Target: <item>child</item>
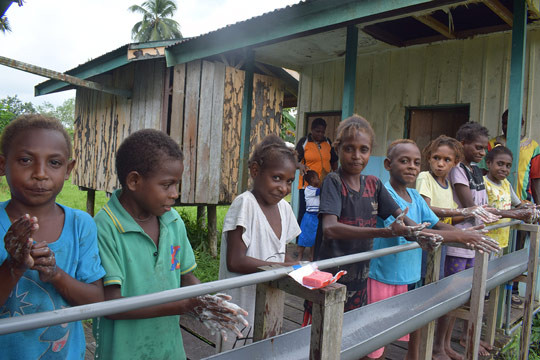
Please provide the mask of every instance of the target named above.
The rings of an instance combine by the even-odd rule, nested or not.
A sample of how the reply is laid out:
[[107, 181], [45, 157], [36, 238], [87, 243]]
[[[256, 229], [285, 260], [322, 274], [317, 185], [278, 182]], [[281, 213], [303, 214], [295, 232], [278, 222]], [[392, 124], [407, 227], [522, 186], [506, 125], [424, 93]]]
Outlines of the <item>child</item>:
[[[183, 172], [183, 155], [179, 147], [171, 138], [161, 131], [146, 129], [135, 132], [125, 139], [118, 149], [116, 157], [116, 169], [121, 188], [113, 193], [110, 200], [96, 216], [98, 231], [98, 241], [104, 267], [107, 273], [104, 278], [105, 300], [110, 300], [168, 290], [199, 283], [198, 279], [192, 273], [196, 266], [194, 255], [187, 237], [184, 223], [176, 211], [172, 208], [178, 195], [178, 188]], [[97, 344], [95, 355], [96, 359], [163, 359], [167, 358], [186, 359], [179, 323], [179, 314], [191, 314], [210, 327], [221, 331], [224, 326], [232, 328], [242, 320], [240, 315], [246, 313], [227, 301], [230, 297], [219, 295], [207, 295], [133, 310], [95, 319], [93, 326]]]
[[[496, 209], [496, 213], [505, 218], [512, 218], [532, 222], [535, 215], [535, 211], [534, 207], [527, 207], [523, 202], [523, 206], [521, 201], [514, 191], [512, 186], [506, 178], [509, 175], [513, 160], [513, 154], [506, 146], [498, 145], [487, 154], [485, 159], [488, 170], [487, 176], [484, 176], [489, 205]], [[509, 228], [505, 227], [489, 231], [488, 235], [498, 241], [500, 247], [504, 248], [508, 246], [509, 234]], [[513, 206], [520, 209], [511, 209]], [[501, 220], [500, 223], [507, 220]]]
[[[458, 209], [453, 197], [453, 192], [448, 180], [448, 176], [451, 170], [460, 162], [463, 157], [463, 145], [455, 139], [444, 135], [441, 135], [429, 143], [423, 150], [423, 159], [428, 165], [430, 171], [424, 171], [419, 174], [416, 183], [416, 189], [437, 216], [444, 222], [450, 224], [456, 224], [466, 218], [477, 216], [483, 221], [489, 223], [497, 220], [498, 216], [493, 215], [484, 208], [480, 206], [475, 206], [468, 208], [462, 208]], [[440, 276], [444, 277], [444, 262], [446, 254], [446, 246], [443, 246], [441, 253], [441, 267]]]
[[[224, 221], [221, 248], [220, 271], [220, 279], [232, 278], [239, 275], [257, 272], [260, 266], [275, 264], [291, 265], [295, 263], [286, 256], [286, 244], [296, 238], [300, 233], [300, 229], [290, 206], [283, 198], [289, 194], [294, 180], [297, 167], [296, 155], [294, 150], [287, 147], [281, 139], [274, 135], [268, 135], [257, 145], [249, 161], [249, 168], [253, 183], [252, 190], [240, 194], [232, 203], [225, 217]], [[255, 285], [229, 290], [229, 292], [249, 314], [249, 324], [253, 323], [255, 303]], [[252, 331], [251, 326], [243, 330], [243, 335], [235, 339], [231, 336], [232, 341], [222, 343], [221, 350], [227, 350], [237, 345], [238, 340], [245, 344], [252, 339]]]
[[311, 262], [313, 258], [311, 248], [314, 246], [316, 234], [318, 226], [318, 214], [320, 202], [320, 181], [317, 172], [309, 170], [303, 178], [310, 184], [305, 189], [306, 212], [302, 219], [300, 227], [302, 232], [298, 238], [298, 260], [303, 260], [304, 249], [307, 247], [310, 248], [308, 255], [308, 258]]
[[[454, 198], [459, 208], [471, 207], [488, 204], [482, 172], [474, 163], [480, 162], [484, 156], [487, 147], [489, 136], [487, 128], [475, 122], [469, 122], [462, 125], [456, 133], [456, 139], [462, 143], [464, 156], [461, 162], [451, 170], [449, 178], [454, 194]], [[445, 261], [445, 276], [449, 276], [473, 266], [475, 254], [472, 250], [448, 246]], [[453, 358], [460, 356], [450, 348], [451, 335], [455, 318], [450, 318], [447, 326], [447, 317], [438, 322], [442, 334], [444, 334], [444, 349], [447, 350], [447, 355]], [[456, 225], [456, 227], [463, 228], [482, 224], [482, 221], [476, 218], [469, 218]], [[491, 347], [482, 340], [478, 350], [480, 356], [487, 356]], [[464, 336], [467, 332], [464, 331], [460, 342], [464, 347], [466, 342]], [[464, 323], [465, 329], [467, 329], [467, 322]]]
[[[484, 246], [488, 250], [492, 249], [491, 241], [482, 239], [482, 235], [473, 231], [468, 233], [457, 229], [446, 223], [441, 222], [416, 190], [408, 187], [414, 184], [420, 170], [421, 156], [420, 151], [414, 141], [407, 139], [395, 140], [388, 148], [387, 157], [384, 162], [385, 169], [390, 172], [390, 181], [384, 185], [402, 210], [408, 209], [407, 217], [418, 223], [430, 223], [429, 227], [440, 230], [439, 234], [444, 235], [444, 241], [452, 242], [469, 243], [476, 243], [476, 246]], [[407, 251], [372, 259], [370, 265], [368, 284], [368, 302], [372, 303], [406, 292], [409, 286], [414, 286], [421, 278], [422, 249], [415, 249]], [[410, 243], [405, 238], [401, 237], [386, 238], [375, 238], [373, 245], [374, 250]], [[408, 348], [407, 359], [418, 359], [418, 332], [411, 334], [411, 342]], [[384, 347], [368, 355], [371, 358], [378, 358], [383, 355]], [[394, 219], [390, 217], [383, 222], [379, 220], [378, 227], [384, 227], [391, 223]], [[408, 341], [408, 335], [399, 340]]]
[[[0, 252], [0, 280], [1, 284], [0, 307], [1, 318], [13, 317], [65, 308], [103, 300], [103, 288], [101, 279], [105, 273], [101, 265], [98, 251], [95, 224], [89, 214], [56, 203], [56, 199], [75, 164], [71, 157], [71, 138], [57, 119], [37, 114], [19, 116], [5, 128], [1, 138], [0, 175], [5, 175], [11, 194], [11, 199], [0, 204], [0, 229], [3, 240]], [[68, 359], [85, 358], [85, 338], [81, 321], [58, 325], [0, 336], [0, 344], [3, 358], [14, 359], [61, 358]]]

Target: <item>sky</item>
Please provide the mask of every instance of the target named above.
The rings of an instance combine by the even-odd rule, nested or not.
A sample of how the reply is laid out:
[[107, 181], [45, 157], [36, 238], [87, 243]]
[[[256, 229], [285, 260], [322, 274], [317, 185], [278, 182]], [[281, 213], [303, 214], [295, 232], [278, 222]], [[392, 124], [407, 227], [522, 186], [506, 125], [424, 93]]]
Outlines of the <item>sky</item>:
[[[127, 10], [133, 4], [141, 5], [143, 0], [26, 0], [21, 8], [14, 2], [6, 12], [12, 31], [0, 35], [0, 55], [6, 57], [60, 72], [66, 71], [131, 42], [131, 28], [142, 17]], [[173, 18], [180, 24], [183, 37], [189, 37], [205, 33], [239, 21], [299, 2], [299, 0], [177, 0], [178, 10]], [[58, 105], [68, 98], [75, 97], [75, 90], [34, 97], [34, 86], [48, 79], [0, 65], [0, 98], [17, 95], [24, 102], [29, 101], [37, 105], [47, 102]]]

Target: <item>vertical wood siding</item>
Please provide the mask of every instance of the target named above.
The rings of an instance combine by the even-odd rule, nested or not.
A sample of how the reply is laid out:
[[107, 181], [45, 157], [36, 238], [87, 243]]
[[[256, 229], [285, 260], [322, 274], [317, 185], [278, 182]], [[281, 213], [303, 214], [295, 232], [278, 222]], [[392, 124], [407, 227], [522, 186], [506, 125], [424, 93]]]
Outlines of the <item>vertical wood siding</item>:
[[[487, 36], [480, 36], [472, 39], [447, 41], [439, 43], [389, 50], [383, 52], [358, 56], [355, 107], [355, 112], [367, 118], [374, 128], [378, 145], [374, 150], [374, 155], [383, 156], [386, 146], [393, 140], [404, 136], [406, 107], [461, 104], [470, 104], [470, 120], [479, 122], [488, 128], [493, 136], [501, 133], [500, 117], [507, 105], [508, 95], [511, 37], [511, 33], [499, 33]], [[344, 61], [340, 60], [307, 66], [302, 69], [299, 87], [298, 135], [305, 134], [304, 121], [306, 112], [340, 110], [343, 87]], [[529, 29], [527, 36], [527, 56], [524, 112], [526, 121], [526, 134], [540, 141], [540, 69], [540, 29]]]

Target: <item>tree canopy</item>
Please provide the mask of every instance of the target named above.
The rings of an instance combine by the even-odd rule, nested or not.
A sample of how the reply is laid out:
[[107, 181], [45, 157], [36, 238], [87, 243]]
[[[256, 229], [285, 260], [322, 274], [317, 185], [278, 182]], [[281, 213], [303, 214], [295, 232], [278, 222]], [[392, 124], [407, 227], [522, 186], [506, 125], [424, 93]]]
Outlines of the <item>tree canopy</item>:
[[180, 25], [172, 17], [178, 8], [174, 0], [148, 0], [143, 2], [141, 6], [137, 5], [133, 5], [128, 9], [132, 12], [142, 14], [143, 19], [135, 24], [132, 29], [132, 39], [138, 42], [144, 42], [160, 40], [177, 39], [183, 38], [180, 29]]

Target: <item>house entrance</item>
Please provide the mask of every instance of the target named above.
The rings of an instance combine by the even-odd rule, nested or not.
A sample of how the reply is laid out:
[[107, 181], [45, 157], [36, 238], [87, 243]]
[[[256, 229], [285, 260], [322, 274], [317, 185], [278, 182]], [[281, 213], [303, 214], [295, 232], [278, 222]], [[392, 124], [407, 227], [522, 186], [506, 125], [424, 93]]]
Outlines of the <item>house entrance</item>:
[[469, 121], [469, 104], [462, 106], [455, 106], [428, 108], [408, 108], [406, 120], [407, 137], [415, 141], [421, 150], [433, 139], [437, 138], [440, 135], [446, 135], [451, 137], [455, 137], [457, 131], [461, 125]]

